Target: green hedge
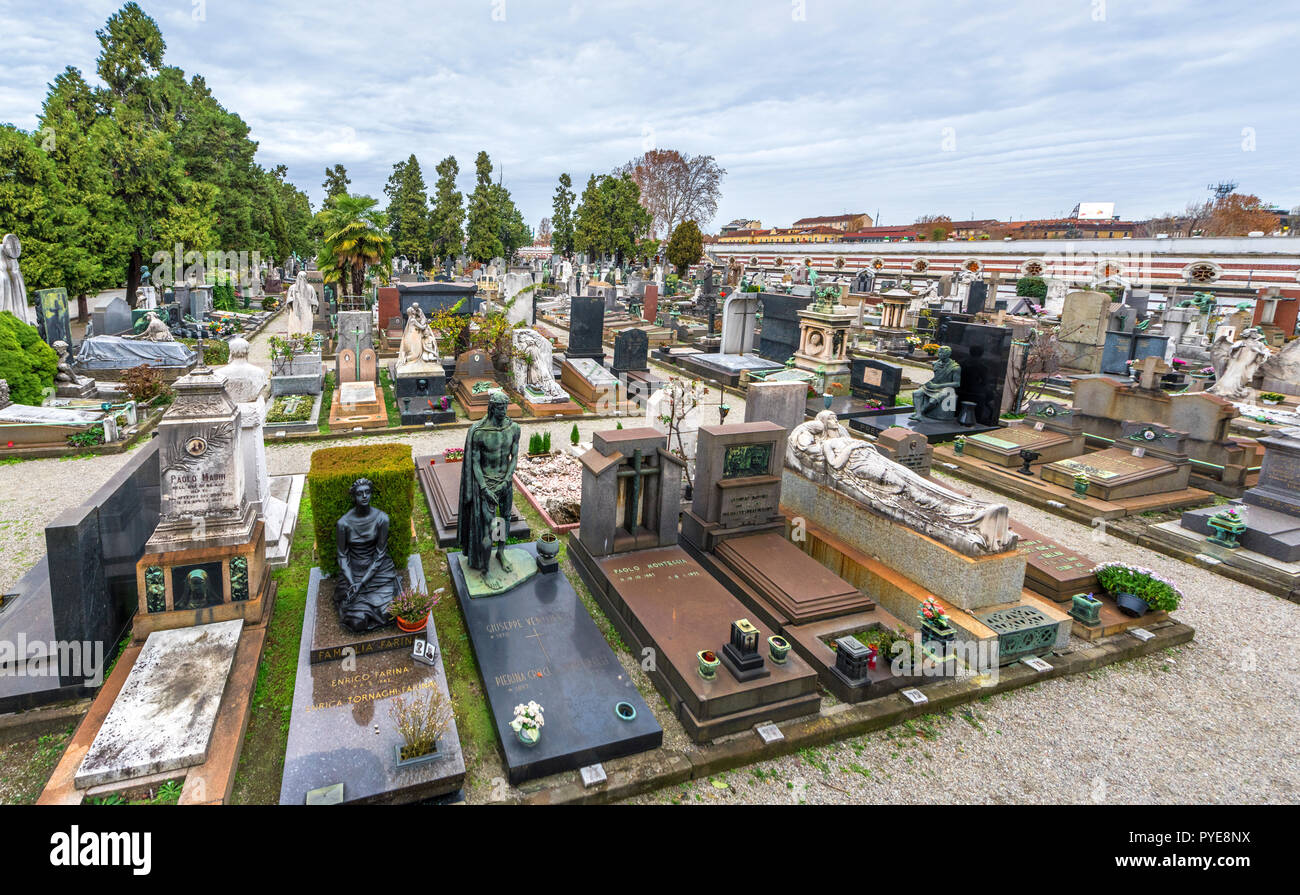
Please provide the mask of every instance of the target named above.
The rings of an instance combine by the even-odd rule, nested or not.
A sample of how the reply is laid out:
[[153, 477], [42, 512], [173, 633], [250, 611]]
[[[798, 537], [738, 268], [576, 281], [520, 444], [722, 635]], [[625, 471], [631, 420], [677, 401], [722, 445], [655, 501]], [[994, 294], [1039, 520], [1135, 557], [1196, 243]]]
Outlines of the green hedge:
[[9, 311], [0, 312], [0, 379], [8, 381], [11, 401], [17, 404], [40, 405], [49, 389], [52, 394], [58, 361], [57, 353], [40, 339], [37, 328], [20, 320]]
[[1016, 292], [1017, 296], [1043, 299], [1047, 296], [1047, 283], [1042, 277], [1030, 276], [1018, 278]]
[[338, 573], [336, 527], [338, 519], [353, 507], [349, 490], [355, 479], [366, 477], [373, 483], [372, 505], [387, 513], [391, 521], [388, 545], [388, 552], [400, 571], [404, 569], [411, 550], [411, 524], [414, 498], [415, 470], [411, 447], [405, 444], [386, 444], [374, 446], [349, 446], [317, 450], [313, 453], [307, 481], [312, 506], [319, 564], [323, 572], [332, 575]]

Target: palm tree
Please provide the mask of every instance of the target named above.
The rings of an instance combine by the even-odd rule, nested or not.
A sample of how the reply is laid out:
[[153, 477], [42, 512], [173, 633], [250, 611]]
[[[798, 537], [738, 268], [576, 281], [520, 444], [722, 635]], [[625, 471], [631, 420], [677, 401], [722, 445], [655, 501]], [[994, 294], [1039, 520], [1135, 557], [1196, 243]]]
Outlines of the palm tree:
[[324, 235], [323, 245], [317, 260], [317, 266], [322, 272], [324, 281], [342, 284], [343, 291], [355, 296], [360, 295], [364, 287], [365, 275], [368, 267], [377, 266], [383, 273], [390, 269], [393, 252], [392, 240], [387, 231], [388, 225], [387, 215], [376, 208], [377, 201], [369, 197], [348, 195], [336, 197], [334, 205], [320, 212]]

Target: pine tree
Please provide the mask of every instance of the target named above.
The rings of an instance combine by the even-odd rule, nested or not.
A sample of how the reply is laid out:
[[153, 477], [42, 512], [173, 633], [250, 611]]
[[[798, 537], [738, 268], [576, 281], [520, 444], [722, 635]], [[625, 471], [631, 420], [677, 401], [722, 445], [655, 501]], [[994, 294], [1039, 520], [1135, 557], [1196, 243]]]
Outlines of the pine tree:
[[476, 187], [469, 200], [466, 251], [473, 260], [486, 263], [495, 257], [503, 255], [504, 249], [500, 238], [501, 226], [496, 198], [491, 180], [492, 164], [486, 151], [479, 151], [476, 160]]
[[418, 260], [426, 267], [430, 265], [432, 258], [428, 243], [429, 221], [425, 182], [416, 156], [412, 153], [406, 161], [395, 164], [384, 190], [389, 199], [388, 216], [394, 255], [404, 255], [412, 262]]
[[554, 252], [570, 257], [574, 250], [573, 202], [575, 195], [572, 190], [572, 182], [569, 173], [561, 173], [553, 199], [553, 216], [551, 222], [551, 244]]
[[438, 175], [430, 218], [430, 240], [436, 257], [440, 259], [456, 255], [461, 251], [465, 238], [463, 228], [465, 214], [462, 202], [462, 195], [456, 188], [456, 178], [459, 172], [458, 164], [454, 156], [448, 156], [438, 163], [436, 170]]

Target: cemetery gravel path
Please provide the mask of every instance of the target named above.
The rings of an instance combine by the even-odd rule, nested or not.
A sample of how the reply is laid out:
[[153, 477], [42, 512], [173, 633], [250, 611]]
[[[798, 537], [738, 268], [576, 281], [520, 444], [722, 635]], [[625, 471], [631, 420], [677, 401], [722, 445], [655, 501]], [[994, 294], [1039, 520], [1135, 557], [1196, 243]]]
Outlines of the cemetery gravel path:
[[137, 447], [119, 454], [33, 460], [28, 460], [0, 465], [0, 591], [9, 592], [25, 572], [41, 559], [45, 551], [44, 527], [65, 510], [79, 505], [101, 486], [128, 461]]
[[983, 500], [1010, 503], [1013, 517], [1099, 561], [1120, 559], [1149, 567], [1179, 584], [1186, 598], [1176, 616], [1197, 630], [1193, 642], [1152, 656], [999, 694], [942, 714], [630, 799], [631, 803], [862, 803], [1180, 803], [1300, 803], [1300, 751], [1293, 732], [1300, 727], [1300, 671], [1294, 658], [1300, 645], [1300, 605], [962, 482], [953, 483]]
[[[1300, 724], [1300, 672], [1293, 657], [1300, 653], [1300, 606], [963, 482], [954, 484], [982, 499], [1009, 503], [1015, 518], [1097, 560], [1121, 559], [1147, 566], [1176, 581], [1187, 596], [1176, 617], [1197, 629], [1194, 641], [1164, 653], [988, 697], [953, 711], [630, 799], [635, 803], [1178, 803], [1300, 803], [1300, 750], [1293, 737]], [[128, 461], [130, 453], [87, 458], [36, 460], [0, 465], [0, 590], [9, 590], [44, 551], [43, 527], [64, 510], [80, 503]], [[267, 445], [271, 474], [306, 473], [312, 450], [356, 440]], [[365, 443], [407, 441], [421, 454], [463, 444], [463, 428], [415, 435], [367, 438]], [[565, 443], [573, 422], [525, 423], [526, 429], [549, 429], [557, 443]], [[583, 441], [611, 424], [607, 419], [578, 421]], [[253, 360], [268, 365], [265, 331], [253, 339]], [[743, 400], [729, 395], [733, 419], [743, 419]], [[693, 748], [673, 736], [674, 749]]]

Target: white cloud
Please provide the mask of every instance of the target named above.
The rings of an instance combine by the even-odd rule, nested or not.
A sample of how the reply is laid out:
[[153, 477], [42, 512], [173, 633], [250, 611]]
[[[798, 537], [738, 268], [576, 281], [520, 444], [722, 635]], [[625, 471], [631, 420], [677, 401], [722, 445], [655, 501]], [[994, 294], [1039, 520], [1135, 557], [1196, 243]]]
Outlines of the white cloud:
[[[393, 163], [416, 153], [431, 187], [438, 159], [456, 154], [464, 192], [472, 187], [474, 155], [487, 149], [531, 223], [549, 214], [555, 179], [566, 170], [580, 192], [590, 172], [605, 172], [640, 153], [648, 135], [656, 146], [715, 155], [729, 171], [716, 223], [747, 214], [778, 226], [807, 215], [880, 209], [886, 223], [905, 223], [922, 213], [999, 217], [1056, 215], [1083, 199], [1116, 201], [1123, 216], [1137, 217], [1178, 207], [1204, 195], [1204, 184], [1230, 177], [1270, 201], [1300, 205], [1300, 176], [1293, 161], [1300, 125], [1284, 62], [1300, 36], [1300, 23], [1285, 9], [1237, 8], [1209, 2], [1107, 0], [1104, 21], [1093, 21], [1091, 3], [895, 3], [807, 0], [805, 21], [795, 21], [785, 0], [740, 4], [676, 0], [611, 0], [565, 3], [505, 0], [503, 21], [493, 21], [491, 0], [447, 0], [419, 10], [401, 2], [206, 0], [203, 21], [184, 0], [142, 0], [165, 32], [168, 63], [204, 76], [217, 98], [248, 121], [263, 165], [286, 164], [293, 180], [319, 201], [325, 166], [345, 164], [354, 190], [379, 197]], [[0, 73], [0, 120], [33, 128], [47, 84], [68, 64], [92, 78], [99, 46], [94, 34], [120, 2], [0, 0], [4, 63]], [[1241, 151], [1241, 128], [1255, 128], [1257, 151]], [[956, 151], [943, 151], [943, 128], [953, 128]]]

